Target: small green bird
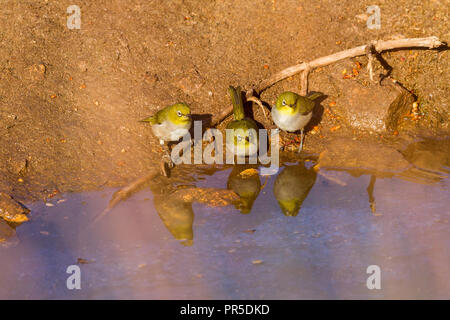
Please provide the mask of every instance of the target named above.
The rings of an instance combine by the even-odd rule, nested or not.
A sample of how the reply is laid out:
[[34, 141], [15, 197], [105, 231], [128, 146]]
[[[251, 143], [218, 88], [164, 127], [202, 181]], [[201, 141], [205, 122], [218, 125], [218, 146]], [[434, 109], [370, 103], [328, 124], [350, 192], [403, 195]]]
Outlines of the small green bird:
[[258, 150], [258, 128], [256, 122], [252, 119], [245, 116], [243, 102], [241, 94], [241, 87], [236, 88], [229, 86], [228, 91], [232, 99], [234, 120], [227, 125], [226, 129], [234, 129], [232, 137], [234, 148], [227, 143], [227, 149], [234, 154], [241, 157], [250, 156], [254, 155]]
[[308, 97], [304, 97], [292, 92], [288, 91], [280, 94], [277, 99], [276, 103], [271, 112], [272, 118], [277, 127], [284, 131], [293, 132], [301, 130], [301, 141], [299, 149], [299, 153], [303, 148], [303, 144], [304, 128], [311, 119], [312, 117], [312, 112], [315, 105], [314, 100], [323, 94], [317, 93], [312, 94]]
[[141, 120], [141, 122], [148, 122], [151, 124], [152, 130], [156, 137], [160, 140], [160, 144], [163, 146], [166, 141], [178, 141], [182, 137], [188, 133], [192, 123], [190, 107], [184, 103], [178, 103], [173, 105], [165, 107], [165, 108], [159, 111], [154, 115], [145, 119]]

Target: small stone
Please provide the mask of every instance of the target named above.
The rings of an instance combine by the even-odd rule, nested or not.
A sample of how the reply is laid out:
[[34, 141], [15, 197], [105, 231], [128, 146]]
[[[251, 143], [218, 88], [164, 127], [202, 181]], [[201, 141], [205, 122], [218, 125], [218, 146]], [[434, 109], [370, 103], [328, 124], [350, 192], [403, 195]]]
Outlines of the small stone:
[[83, 72], [87, 71], [87, 62], [85, 61], [80, 61], [78, 64], [78, 66], [81, 72]]
[[28, 69], [29, 73], [29, 77], [34, 81], [40, 81], [44, 80], [46, 72], [46, 66], [42, 63], [38, 63], [40, 64], [35, 64], [29, 67]]
[[39, 65], [38, 63], [38, 71], [43, 74], [44, 73], [46, 72], [46, 66], [44, 64], [40, 63]]
[[368, 15], [364, 13], [362, 14], [360, 14], [355, 16], [358, 21], [362, 22], [366, 22], [368, 18]]
[[198, 93], [200, 89], [204, 86], [205, 82], [203, 78], [194, 70], [191, 70], [179, 77], [174, 79], [175, 81], [175, 85], [182, 90], [185, 94], [192, 95]]
[[[373, 84], [369, 81], [367, 85], [362, 84], [362, 81], [351, 81], [343, 79], [338, 73], [344, 65], [338, 65], [329, 80], [340, 95], [335, 99], [336, 105], [332, 106], [335, 115], [340, 117], [344, 122], [354, 129], [372, 131], [377, 133], [392, 132], [397, 129], [399, 123], [403, 116], [409, 112], [414, 101], [414, 97], [404, 88], [388, 79], [384, 79], [381, 86], [377, 83]], [[362, 69], [359, 72], [358, 79], [365, 80], [368, 76], [366, 71]]]
[[9, 172], [16, 175], [25, 176], [28, 171], [29, 165], [29, 160], [24, 157], [18, 157], [16, 158], [11, 158], [7, 160], [7, 168]]
[[264, 262], [261, 260], [253, 260], [252, 263], [253, 264], [257, 265], [255, 264], [261, 264]]
[[82, 258], [78, 258], [77, 261], [78, 264], [86, 264], [90, 263], [90, 261], [86, 259]]
[[159, 81], [158, 75], [149, 71], [147, 71], [144, 77], [144, 80], [147, 84], [154, 85]]
[[11, 196], [0, 191], [0, 218], [2, 218], [9, 223], [20, 224], [24, 222], [29, 220], [26, 215], [30, 213], [30, 210], [18, 202], [14, 200]]

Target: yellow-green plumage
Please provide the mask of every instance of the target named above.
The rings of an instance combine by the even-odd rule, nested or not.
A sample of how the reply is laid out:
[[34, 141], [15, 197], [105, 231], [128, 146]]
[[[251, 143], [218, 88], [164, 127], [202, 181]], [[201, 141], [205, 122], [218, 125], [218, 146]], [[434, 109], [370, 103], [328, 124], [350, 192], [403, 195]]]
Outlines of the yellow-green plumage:
[[312, 168], [307, 169], [304, 163], [300, 162], [298, 165], [292, 166], [286, 166], [280, 174], [277, 177], [274, 184], [273, 191], [276, 199], [284, 215], [289, 216], [296, 216], [299, 212], [304, 201], [315, 183], [317, 176], [316, 171]]
[[191, 126], [191, 112], [189, 106], [184, 103], [178, 103], [161, 109], [154, 115], [140, 121], [150, 123], [152, 127], [153, 132], [162, 142], [167, 141], [177, 141], [186, 134], [188, 133]]
[[[257, 165], [237, 165], [239, 166], [234, 166], [228, 178], [227, 184], [227, 188], [234, 191], [240, 198], [239, 201], [234, 204], [236, 208], [240, 210], [241, 213], [246, 214], [250, 213], [254, 202], [258, 196], [260, 192], [261, 188], [261, 184], [259, 175], [257, 171]], [[257, 173], [248, 175], [242, 173], [248, 169], [252, 169]]]
[[315, 104], [314, 99], [322, 95], [319, 93], [314, 93], [308, 97], [304, 97], [292, 92], [288, 91], [280, 94], [277, 99], [276, 104], [271, 110], [272, 119], [279, 129], [293, 133], [301, 129], [301, 143], [299, 149], [300, 152], [303, 147], [303, 130], [304, 128], [312, 118], [312, 114]]
[[157, 195], [154, 199], [154, 205], [157, 212], [167, 229], [168, 229], [175, 239], [180, 240], [193, 240], [193, 230], [194, 214], [191, 203], [170, 198], [165, 195]]
[[243, 103], [241, 89], [240, 87], [235, 88], [231, 86], [228, 89], [232, 102], [233, 106], [233, 110], [234, 120], [237, 121], [244, 119], [245, 116]]
[[241, 94], [241, 88], [239, 87], [235, 88], [231, 86], [228, 89], [233, 105], [233, 110], [234, 120], [227, 125], [227, 129], [233, 130], [232, 138], [236, 150], [229, 150], [240, 156], [249, 156], [257, 152], [258, 146], [258, 128], [256, 122], [252, 119], [245, 116], [243, 102]]
[[314, 99], [322, 95], [320, 93], [316, 93], [308, 97], [304, 97], [292, 92], [288, 91], [278, 95], [275, 107], [272, 110], [272, 119], [279, 128], [285, 131], [294, 132], [300, 130], [308, 123], [311, 118], [313, 109], [315, 105]]

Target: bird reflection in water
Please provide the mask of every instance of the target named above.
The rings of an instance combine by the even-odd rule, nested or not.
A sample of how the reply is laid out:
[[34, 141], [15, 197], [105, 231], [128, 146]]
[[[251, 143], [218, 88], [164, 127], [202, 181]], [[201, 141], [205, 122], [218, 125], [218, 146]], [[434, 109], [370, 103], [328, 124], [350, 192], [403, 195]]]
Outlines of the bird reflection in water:
[[240, 198], [235, 204], [236, 209], [240, 210], [241, 213], [246, 214], [250, 213], [254, 202], [258, 196], [260, 192], [261, 188], [261, 183], [258, 171], [256, 165], [237, 165], [233, 167], [233, 168], [228, 178], [227, 184], [227, 188], [235, 192]]
[[296, 165], [286, 166], [277, 177], [274, 184], [274, 189], [273, 191], [276, 199], [284, 215], [289, 216], [297, 216], [305, 199], [308, 195], [316, 180], [317, 174], [313, 167], [309, 168], [306, 167], [304, 162], [300, 162]]
[[183, 245], [191, 246], [193, 242], [193, 229], [194, 213], [192, 207], [192, 203], [177, 199], [169, 200], [168, 196], [158, 195], [154, 197], [154, 206], [159, 216], [166, 227], [175, 239], [180, 240]]
[[154, 196], [154, 205], [157, 212], [162, 221], [165, 226], [175, 239], [180, 240], [182, 245], [190, 246], [193, 244], [194, 234], [193, 230], [194, 214], [192, 206], [193, 202], [200, 203], [210, 207], [220, 207], [230, 205], [239, 201], [238, 195], [234, 192], [230, 190], [217, 188], [206, 188], [196, 187], [192, 179], [189, 175], [182, 175], [178, 178], [171, 178], [161, 177], [155, 180], [151, 183], [150, 188]]

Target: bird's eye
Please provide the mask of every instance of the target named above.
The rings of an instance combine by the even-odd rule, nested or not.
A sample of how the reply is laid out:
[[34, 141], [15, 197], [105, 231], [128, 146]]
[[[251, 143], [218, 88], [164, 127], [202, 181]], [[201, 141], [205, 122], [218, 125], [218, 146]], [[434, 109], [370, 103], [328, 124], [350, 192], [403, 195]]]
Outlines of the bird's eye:
[[284, 99], [282, 102], [283, 107], [284, 106], [286, 105], [286, 101]]
[[182, 116], [182, 112], [178, 110], [177, 113], [178, 117], [181, 117]]

